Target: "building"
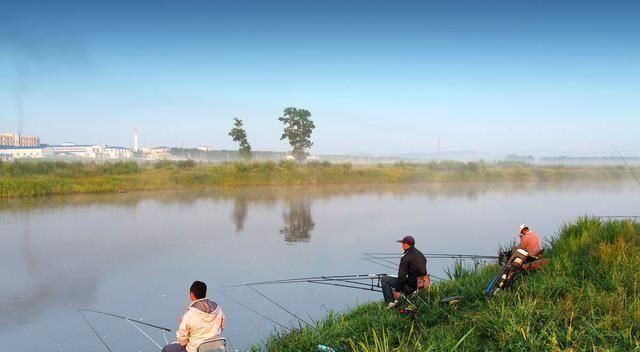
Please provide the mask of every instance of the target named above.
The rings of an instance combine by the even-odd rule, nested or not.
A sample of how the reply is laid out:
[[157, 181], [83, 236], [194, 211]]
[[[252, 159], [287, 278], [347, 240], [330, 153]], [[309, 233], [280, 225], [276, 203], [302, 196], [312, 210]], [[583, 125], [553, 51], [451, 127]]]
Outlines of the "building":
[[7, 133], [3, 133], [5, 134], [0, 134], [0, 146], [5, 146], [36, 147], [40, 146], [40, 141], [39, 137], [31, 136], [23, 136], [19, 134]]
[[29, 159], [41, 159], [53, 156], [53, 152], [52, 148], [48, 147], [32, 147], [0, 146], [0, 160], [4, 160]]
[[103, 149], [103, 154], [106, 160], [107, 159], [129, 159], [132, 157], [132, 153], [131, 149], [123, 147], [115, 146], [105, 146]]
[[51, 146], [53, 153], [56, 157], [60, 157], [102, 160], [130, 159], [132, 156], [131, 150], [129, 148], [114, 146], [88, 145], [79, 145], [67, 142], [60, 145]]
[[171, 152], [171, 148], [162, 146], [164, 147], [157, 147], [145, 149], [143, 151], [145, 155], [145, 159], [148, 160], [167, 160], [172, 159], [175, 157], [169, 152]]
[[69, 157], [93, 159], [98, 159], [103, 153], [103, 147], [99, 145], [79, 145], [71, 143], [64, 143], [60, 145], [55, 145], [51, 146], [55, 156], [62, 157]]

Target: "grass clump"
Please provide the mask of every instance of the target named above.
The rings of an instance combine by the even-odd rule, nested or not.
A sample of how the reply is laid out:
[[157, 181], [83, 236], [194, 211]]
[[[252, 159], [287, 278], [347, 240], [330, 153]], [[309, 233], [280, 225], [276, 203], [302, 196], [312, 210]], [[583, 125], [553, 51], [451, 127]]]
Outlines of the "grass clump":
[[[384, 308], [382, 303], [363, 304], [344, 314], [331, 314], [318, 324], [316, 329], [300, 328], [288, 333], [271, 337], [261, 346], [255, 346], [253, 350], [286, 351], [313, 351], [318, 344], [328, 345], [339, 351], [375, 352], [400, 351], [512, 351], [521, 350], [544, 351], [640, 351], [640, 223], [628, 221], [603, 221], [593, 218], [583, 218], [562, 228], [552, 240], [546, 255], [552, 258], [552, 263], [540, 272], [521, 277], [510, 291], [503, 292], [487, 303], [484, 296], [484, 288], [500, 268], [495, 264], [471, 272], [459, 264], [449, 273], [455, 280], [439, 283], [423, 294], [425, 302], [420, 304], [420, 313], [415, 320]], [[439, 299], [453, 295], [464, 295], [464, 302], [455, 307], [441, 305]]]

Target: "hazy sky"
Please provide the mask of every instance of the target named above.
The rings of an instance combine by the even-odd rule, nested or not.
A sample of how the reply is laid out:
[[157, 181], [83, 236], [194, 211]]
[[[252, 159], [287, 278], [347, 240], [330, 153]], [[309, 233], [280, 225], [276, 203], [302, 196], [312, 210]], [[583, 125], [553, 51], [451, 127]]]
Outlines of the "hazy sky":
[[253, 149], [288, 150], [288, 144], [279, 140], [282, 128], [277, 118], [288, 105], [309, 109], [316, 124], [313, 153], [339, 153], [434, 152], [439, 135], [443, 150], [473, 150], [489, 152], [607, 152], [614, 146], [625, 151], [640, 152], [640, 2], [636, 1], [422, 1], [218, 1], [214, 0], [86, 1], [48, 1], [38, 2], [0, 0], [0, 131], [12, 132], [19, 128], [19, 99], [24, 109], [23, 133], [39, 135], [44, 143], [68, 142], [132, 145], [132, 128], [138, 127], [142, 145], [210, 145], [217, 148], [236, 148], [227, 135], [234, 116], [244, 119]]

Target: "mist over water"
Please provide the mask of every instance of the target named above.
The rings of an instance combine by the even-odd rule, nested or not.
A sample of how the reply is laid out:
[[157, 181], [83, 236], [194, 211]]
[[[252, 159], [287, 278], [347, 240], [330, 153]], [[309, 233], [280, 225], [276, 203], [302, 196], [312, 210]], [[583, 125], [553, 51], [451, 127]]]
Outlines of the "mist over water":
[[[3, 244], [0, 266], [3, 280], [0, 287], [0, 338], [8, 349], [77, 351], [98, 350], [103, 348], [75, 310], [82, 307], [129, 315], [175, 329], [188, 300], [187, 291], [192, 280], [204, 280], [210, 288], [233, 284], [303, 276], [390, 272], [385, 268], [362, 260], [362, 252], [397, 252], [399, 248], [395, 240], [408, 233], [416, 236], [418, 248], [426, 252], [446, 252], [494, 255], [499, 245], [515, 240], [518, 225], [524, 221], [548, 238], [565, 222], [582, 215], [640, 215], [637, 185], [630, 183], [492, 185], [482, 184], [363, 186], [329, 186], [306, 188], [223, 189], [205, 192], [163, 192], [144, 194], [84, 195], [0, 201], [0, 240]], [[272, 324], [234, 303], [229, 297], [240, 301], [283, 324], [298, 324], [291, 317], [246, 287], [218, 290], [210, 289], [209, 296], [221, 304], [228, 317], [226, 334], [237, 348], [259, 342], [275, 330]], [[359, 303], [380, 299], [379, 294], [319, 285], [263, 286], [260, 291], [301, 316], [320, 320], [331, 309], [341, 310]], [[89, 315], [114, 351], [154, 351], [154, 346], [126, 323], [108, 318]], [[427, 263], [430, 274], [442, 277], [452, 261], [432, 259]], [[160, 333], [149, 331], [159, 341], [163, 341]]]

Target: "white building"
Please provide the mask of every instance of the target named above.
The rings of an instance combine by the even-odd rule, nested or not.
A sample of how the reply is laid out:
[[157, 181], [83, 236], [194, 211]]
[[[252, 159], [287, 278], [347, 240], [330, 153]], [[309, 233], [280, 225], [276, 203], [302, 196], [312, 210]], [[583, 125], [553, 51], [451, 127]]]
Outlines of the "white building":
[[0, 146], [0, 160], [32, 159], [41, 159], [52, 156], [53, 152], [51, 148], [47, 147], [24, 147], [4, 146]]
[[104, 160], [124, 159], [128, 159], [132, 157], [131, 149], [127, 148], [115, 146], [87, 145], [79, 145], [71, 143], [64, 143], [60, 145], [55, 145], [51, 147], [55, 156], [62, 157], [67, 157], [87, 159]]
[[103, 150], [104, 156], [108, 159], [130, 159], [132, 156], [132, 151], [128, 148], [116, 146], [105, 146]]

